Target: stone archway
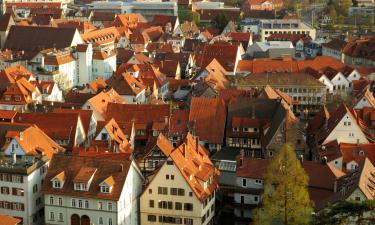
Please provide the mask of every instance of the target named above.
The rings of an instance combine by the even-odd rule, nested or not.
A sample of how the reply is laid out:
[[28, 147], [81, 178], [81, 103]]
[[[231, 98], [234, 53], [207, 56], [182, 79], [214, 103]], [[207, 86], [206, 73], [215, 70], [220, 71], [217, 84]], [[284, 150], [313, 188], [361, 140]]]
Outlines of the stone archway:
[[71, 217], [71, 225], [80, 225], [80, 221], [81, 223], [79, 215], [75, 214], [74, 213]]
[[83, 215], [81, 218], [81, 225], [90, 225], [90, 219], [87, 215]]

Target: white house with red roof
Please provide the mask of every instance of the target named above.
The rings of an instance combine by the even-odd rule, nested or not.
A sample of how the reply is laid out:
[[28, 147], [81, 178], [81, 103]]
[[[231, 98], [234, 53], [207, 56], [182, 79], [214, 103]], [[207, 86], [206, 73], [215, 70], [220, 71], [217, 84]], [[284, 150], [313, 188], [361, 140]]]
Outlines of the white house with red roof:
[[165, 223], [201, 225], [212, 224], [215, 213], [215, 196], [219, 174], [219, 172], [215, 167], [208, 157], [208, 153], [206, 149], [198, 143], [198, 138], [188, 134], [184, 143], [170, 153], [167, 159], [146, 187], [140, 198], [141, 224], [165, 224]]
[[[44, 204], [42, 198], [41, 185], [46, 174], [49, 162], [54, 153], [62, 152], [64, 149], [50, 138], [40, 129], [33, 125], [5, 123], [0, 123], [1, 146], [4, 151], [0, 165], [0, 185], [1, 189], [0, 196], [0, 214], [3, 214], [15, 217], [21, 220], [21, 224], [31, 224], [36, 225], [43, 224], [44, 220], [42, 212], [44, 212]], [[3, 224], [4, 221], [0, 218], [0, 224]]]
[[64, 155], [60, 154], [53, 157], [42, 188], [44, 194], [45, 210], [45, 224], [64, 225], [114, 225], [118, 224], [125, 225], [130, 225], [139, 224], [139, 203], [138, 199], [142, 189], [143, 177], [135, 162], [130, 160], [125, 160], [119, 154], [109, 157], [104, 155], [100, 156], [82, 156]]

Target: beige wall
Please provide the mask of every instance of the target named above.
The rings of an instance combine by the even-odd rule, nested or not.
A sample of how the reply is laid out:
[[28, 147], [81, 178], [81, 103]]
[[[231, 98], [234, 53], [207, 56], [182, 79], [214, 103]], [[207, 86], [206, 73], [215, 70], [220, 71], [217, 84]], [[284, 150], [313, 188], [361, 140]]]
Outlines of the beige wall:
[[[158, 215], [165, 216], [179, 217], [184, 218], [193, 218], [193, 225], [202, 224], [202, 217], [211, 207], [214, 202], [214, 197], [203, 210], [203, 205], [198, 199], [194, 193], [190, 197], [188, 193], [192, 191], [189, 185], [181, 174], [178, 168], [174, 164], [169, 166], [166, 162], [164, 164], [156, 175], [153, 179], [148, 187], [146, 188], [141, 196], [140, 202], [141, 220], [141, 225], [148, 224], [163, 224], [158, 222]], [[173, 201], [173, 209], [160, 209], [158, 206], [158, 200], [163, 201]], [[170, 188], [183, 188], [185, 191], [185, 196], [180, 196], [170, 195]], [[163, 187], [168, 187], [168, 195], [158, 195], [158, 186]], [[183, 205], [185, 203], [193, 203], [193, 211], [185, 211]], [[149, 214], [155, 215], [157, 220], [156, 222], [148, 222], [148, 216]], [[175, 202], [182, 202], [182, 210], [175, 210]], [[154, 208], [149, 208], [149, 200], [154, 200]], [[171, 175], [174, 175], [174, 180], [166, 179], [167, 173], [171, 179]], [[205, 224], [212, 218], [213, 214], [210, 210], [210, 215], [208, 221], [206, 218]], [[149, 189], [151, 189], [153, 193], [149, 194]]]

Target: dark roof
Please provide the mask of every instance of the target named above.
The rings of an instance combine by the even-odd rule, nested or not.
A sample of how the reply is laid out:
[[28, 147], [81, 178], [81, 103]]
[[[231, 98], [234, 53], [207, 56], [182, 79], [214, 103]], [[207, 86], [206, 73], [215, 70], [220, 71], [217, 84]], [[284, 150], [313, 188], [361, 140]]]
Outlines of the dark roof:
[[7, 39], [5, 43], [4, 49], [7, 49], [17, 51], [38, 52], [42, 49], [53, 48], [61, 49], [63, 48], [70, 47], [72, 43], [76, 30], [77, 29], [67, 28], [44, 27], [26, 26], [11, 26]]
[[10, 14], [3, 14], [5, 15], [1, 15], [0, 18], [0, 31], [4, 31], [8, 29], [9, 25], [12, 20], [12, 18]]
[[325, 43], [321, 46], [332, 49], [339, 51], [342, 51], [345, 46], [346, 46], [347, 42], [345, 40], [337, 39], [332, 39], [330, 42], [326, 43]]

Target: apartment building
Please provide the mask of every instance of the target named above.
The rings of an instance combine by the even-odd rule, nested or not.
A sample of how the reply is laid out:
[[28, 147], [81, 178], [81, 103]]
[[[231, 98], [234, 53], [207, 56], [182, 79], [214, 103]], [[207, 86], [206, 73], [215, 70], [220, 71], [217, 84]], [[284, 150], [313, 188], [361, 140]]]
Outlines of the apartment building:
[[55, 155], [52, 159], [50, 165], [42, 190], [44, 194], [45, 208], [45, 224], [50, 225], [89, 225], [93, 224], [104, 225], [128, 225], [139, 224], [138, 219], [138, 199], [142, 189], [143, 178], [135, 162], [131, 161], [126, 161], [122, 158], [111, 157], [111, 159], [105, 158], [59, 155]]
[[308, 74], [304, 73], [289, 72], [269, 72], [271, 73], [255, 74], [251, 75], [239, 81], [238, 85], [242, 89], [258, 88], [262, 88], [269, 84], [273, 89], [278, 89], [283, 92], [290, 96], [293, 100], [293, 111], [298, 114], [305, 113], [314, 113], [318, 111], [322, 105], [324, 105], [326, 101], [326, 86]]
[[216, 192], [219, 173], [208, 157], [208, 153], [206, 149], [198, 143], [198, 138], [188, 134], [185, 142], [172, 152], [150, 182], [146, 187], [140, 198], [141, 210], [141, 224], [179, 224], [200, 225], [213, 224], [213, 219], [215, 212], [215, 192]]
[[[2, 159], [0, 163], [0, 214], [8, 215], [21, 220], [20, 224], [31, 225], [38, 225], [44, 223], [44, 206], [42, 197], [41, 188], [44, 178], [46, 174], [49, 162], [53, 154], [64, 150], [38, 128], [32, 125], [0, 123], [0, 134], [5, 142], [3, 145]], [[0, 224], [3, 224], [1, 220]]]
[[284, 34], [288, 33], [293, 34], [304, 34], [308, 35], [313, 39], [311, 40], [315, 40], [316, 36], [316, 31], [314, 28], [307, 24], [297, 19], [267, 19], [263, 20], [260, 20], [259, 29], [259, 33], [261, 41], [265, 41], [270, 35], [279, 33], [280, 34]]

